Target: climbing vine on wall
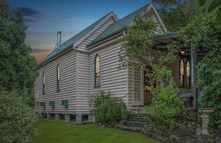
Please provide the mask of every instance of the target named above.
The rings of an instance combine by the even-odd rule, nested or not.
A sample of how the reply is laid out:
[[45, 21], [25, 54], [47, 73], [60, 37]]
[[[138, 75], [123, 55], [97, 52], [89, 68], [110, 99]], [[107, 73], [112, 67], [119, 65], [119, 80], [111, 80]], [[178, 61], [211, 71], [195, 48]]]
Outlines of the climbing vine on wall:
[[195, 17], [195, 20], [191, 22], [188, 26], [182, 29], [179, 33], [184, 35], [183, 39], [186, 46], [190, 46], [194, 49], [197, 48], [197, 50], [201, 52], [200, 57], [204, 53], [204, 58], [198, 61], [196, 68], [197, 70], [197, 82], [196, 86], [198, 89], [203, 91], [202, 97], [198, 98], [199, 103], [201, 104], [203, 108], [215, 108], [215, 110], [210, 116], [210, 120], [209, 125], [212, 126], [221, 127], [221, 24], [216, 24], [216, 10], [206, 16], [202, 15]]

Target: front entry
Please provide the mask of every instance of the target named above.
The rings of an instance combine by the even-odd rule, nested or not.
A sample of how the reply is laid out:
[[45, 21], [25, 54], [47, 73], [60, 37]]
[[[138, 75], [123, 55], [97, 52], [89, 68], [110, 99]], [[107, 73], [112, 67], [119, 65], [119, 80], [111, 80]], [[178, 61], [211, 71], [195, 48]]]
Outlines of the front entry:
[[[149, 81], [148, 83], [149, 79], [149, 78], [146, 72], [146, 71], [145, 69], [143, 73], [144, 73], [143, 77], [144, 75], [144, 87], [145, 91], [144, 89], [144, 105], [150, 105], [152, 102], [153, 94], [152, 94], [148, 91], [145, 89], [145, 85], [146, 86], [150, 85]], [[147, 69], [149, 69], [148, 73], [151, 74], [153, 73], [153, 71], [151, 67], [152, 66], [146, 66]], [[156, 87], [156, 84], [154, 84], [154, 87]]]

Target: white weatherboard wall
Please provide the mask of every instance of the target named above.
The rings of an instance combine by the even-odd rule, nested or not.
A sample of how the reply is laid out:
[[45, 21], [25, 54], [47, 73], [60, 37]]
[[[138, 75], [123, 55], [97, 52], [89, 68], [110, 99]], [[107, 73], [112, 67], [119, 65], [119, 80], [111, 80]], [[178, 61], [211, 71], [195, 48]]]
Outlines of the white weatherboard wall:
[[[36, 110], [40, 110], [41, 112], [52, 113], [76, 114], [76, 51], [72, 49], [73, 50], [70, 50], [66, 53], [43, 66], [38, 69], [38, 70], [40, 74], [36, 80], [35, 83], [35, 93], [39, 91], [39, 105], [36, 105]], [[56, 92], [57, 86], [56, 76], [56, 72], [57, 64], [59, 64], [60, 68], [60, 92]], [[42, 94], [42, 76], [43, 70], [45, 73], [45, 95]], [[61, 100], [68, 100], [68, 107], [65, 108], [65, 107], [61, 105]], [[52, 106], [49, 106], [49, 101], [55, 101], [55, 105], [53, 109]], [[40, 102], [45, 102], [45, 110], [40, 106]]]
[[107, 28], [113, 23], [116, 21], [112, 18], [114, 17], [112, 17], [109, 19], [103, 24], [95, 31], [87, 38], [80, 44], [77, 48], [83, 51], [88, 51], [87, 47], [85, 46], [89, 44], [97, 37]]
[[89, 57], [88, 48], [85, 46], [89, 44], [98, 36], [107, 28], [113, 23], [116, 21], [112, 18], [114, 17], [110, 17], [109, 19], [90, 35], [81, 43], [77, 47], [77, 70], [77, 86], [76, 84], [77, 90], [76, 94], [77, 98], [77, 114], [90, 114], [90, 108], [88, 104], [88, 99], [87, 95], [90, 94], [89, 87], [89, 71]]
[[[116, 43], [109, 45], [95, 51], [92, 51], [89, 56], [90, 57], [90, 61], [89, 65], [90, 69], [89, 73], [90, 73], [90, 94], [98, 92], [98, 90], [102, 90], [106, 92], [110, 91], [113, 97], [121, 97], [128, 93], [127, 74], [127, 69], [123, 69], [119, 70], [117, 68], [119, 65], [119, 58], [118, 54], [120, 50], [121, 44], [117, 44]], [[98, 54], [99, 54], [100, 60], [100, 85], [101, 87], [94, 88], [94, 63], [95, 55]], [[127, 97], [126, 97], [122, 100], [124, 100], [125, 104], [127, 104]]]
[[77, 114], [89, 114], [89, 110], [88, 101], [87, 95], [89, 94], [89, 70], [88, 59], [88, 53], [84, 52], [77, 51], [77, 87]]

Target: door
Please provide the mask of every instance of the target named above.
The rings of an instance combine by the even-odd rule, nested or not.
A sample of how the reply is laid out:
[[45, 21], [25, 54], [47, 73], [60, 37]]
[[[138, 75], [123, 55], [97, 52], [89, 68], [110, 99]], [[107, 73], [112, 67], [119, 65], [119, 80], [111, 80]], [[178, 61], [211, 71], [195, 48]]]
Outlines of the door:
[[138, 90], [134, 92], [132, 94], [132, 105], [142, 105], [142, 106], [144, 105], [143, 92], [143, 70], [142, 65], [140, 68], [136, 68], [132, 70], [132, 89], [136, 88]]
[[[150, 105], [152, 102], [153, 94], [152, 94], [146, 89], [145, 88], [145, 86], [150, 86], [150, 81], [149, 83], [150, 80], [146, 72], [146, 70], [144, 70], [144, 75], [143, 73], [144, 79], [143, 77], [144, 81], [144, 89], [145, 89], [144, 92], [144, 105]], [[149, 75], [152, 74], [153, 74], [153, 68], [152, 70], [151, 66], [146, 66], [146, 67], [149, 71], [148, 70]], [[156, 83], [152, 83], [154, 84], [154, 88], [156, 88]]]

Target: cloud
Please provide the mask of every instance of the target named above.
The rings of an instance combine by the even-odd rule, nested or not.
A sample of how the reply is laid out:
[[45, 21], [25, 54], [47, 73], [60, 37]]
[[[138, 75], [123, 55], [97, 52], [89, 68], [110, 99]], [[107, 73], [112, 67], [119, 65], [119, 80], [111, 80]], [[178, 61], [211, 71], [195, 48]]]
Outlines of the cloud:
[[46, 49], [32, 49], [32, 52], [35, 53], [43, 53], [50, 50]]
[[38, 21], [37, 19], [30, 19], [24, 18], [24, 21], [27, 22], [34, 23]]
[[[61, 16], [57, 15], [57, 16], [52, 18], [52, 20], [50, 20], [50, 23], [60, 23], [64, 21], [64, 20], [68, 20], [73, 18], [73, 16], [69, 15]], [[54, 14], [54, 16], [55, 16], [55, 15]]]
[[33, 23], [37, 22], [42, 18], [44, 17], [44, 14], [34, 9], [26, 7], [18, 7], [21, 12], [22, 12], [24, 17], [24, 21], [27, 22]]
[[41, 13], [36, 10], [26, 7], [18, 7], [21, 12], [22, 12], [24, 16], [34, 16], [39, 14]]

